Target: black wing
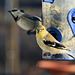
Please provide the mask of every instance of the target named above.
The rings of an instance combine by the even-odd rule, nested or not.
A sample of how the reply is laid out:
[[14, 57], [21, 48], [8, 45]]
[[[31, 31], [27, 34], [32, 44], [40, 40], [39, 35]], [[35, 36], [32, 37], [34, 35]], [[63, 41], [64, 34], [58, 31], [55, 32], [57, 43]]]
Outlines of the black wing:
[[57, 42], [54, 42], [43, 40], [44, 44], [48, 46], [60, 49], [67, 49], [65, 46]]
[[26, 18], [36, 21], [42, 21], [41, 18], [40, 18], [36, 16], [35, 16], [25, 13], [23, 16]]

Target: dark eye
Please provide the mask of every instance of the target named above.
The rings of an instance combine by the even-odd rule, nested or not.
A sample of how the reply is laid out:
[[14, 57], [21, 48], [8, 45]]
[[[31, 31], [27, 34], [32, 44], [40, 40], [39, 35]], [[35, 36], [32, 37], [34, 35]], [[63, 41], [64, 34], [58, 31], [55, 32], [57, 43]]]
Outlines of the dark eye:
[[19, 10], [22, 12], [24, 12], [24, 10]]
[[45, 28], [41, 29], [44, 30], [44, 29]]

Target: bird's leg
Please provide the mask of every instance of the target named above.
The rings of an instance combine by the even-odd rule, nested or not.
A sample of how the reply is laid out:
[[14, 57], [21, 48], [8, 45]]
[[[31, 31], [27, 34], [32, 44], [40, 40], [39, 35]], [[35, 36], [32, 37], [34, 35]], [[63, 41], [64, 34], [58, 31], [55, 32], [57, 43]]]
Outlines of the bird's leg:
[[48, 53], [46, 53], [46, 58], [48, 58]]
[[50, 52], [50, 54], [52, 58], [52, 54]]
[[36, 31], [28, 30], [30, 31], [27, 31], [28, 36], [29, 35], [31, 34], [35, 35], [36, 33]]

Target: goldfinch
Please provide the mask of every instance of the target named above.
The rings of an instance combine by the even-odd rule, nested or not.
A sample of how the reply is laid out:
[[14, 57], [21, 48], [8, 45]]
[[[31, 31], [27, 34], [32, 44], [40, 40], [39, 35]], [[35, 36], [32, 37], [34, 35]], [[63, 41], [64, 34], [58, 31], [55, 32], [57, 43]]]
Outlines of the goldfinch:
[[29, 31], [29, 32], [33, 30], [35, 30], [38, 25], [42, 24], [42, 21], [40, 17], [35, 16], [25, 13], [24, 10], [14, 9], [7, 12], [11, 12], [10, 13], [14, 19], [15, 21], [18, 25], [19, 26], [25, 30]]
[[36, 32], [36, 37], [37, 43], [41, 49], [45, 52], [52, 54], [66, 54], [73, 58], [75, 58], [70, 52], [72, 51], [65, 46], [56, 40], [46, 29], [43, 25], [41, 25], [37, 27]]

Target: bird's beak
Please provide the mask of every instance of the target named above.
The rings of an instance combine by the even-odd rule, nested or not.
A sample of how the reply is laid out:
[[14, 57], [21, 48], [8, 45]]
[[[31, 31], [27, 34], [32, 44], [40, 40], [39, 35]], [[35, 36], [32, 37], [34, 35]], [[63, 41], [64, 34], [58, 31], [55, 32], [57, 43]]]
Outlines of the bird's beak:
[[38, 32], [39, 33], [40, 33], [39, 29]]
[[7, 11], [10, 13], [11, 13], [11, 11]]

